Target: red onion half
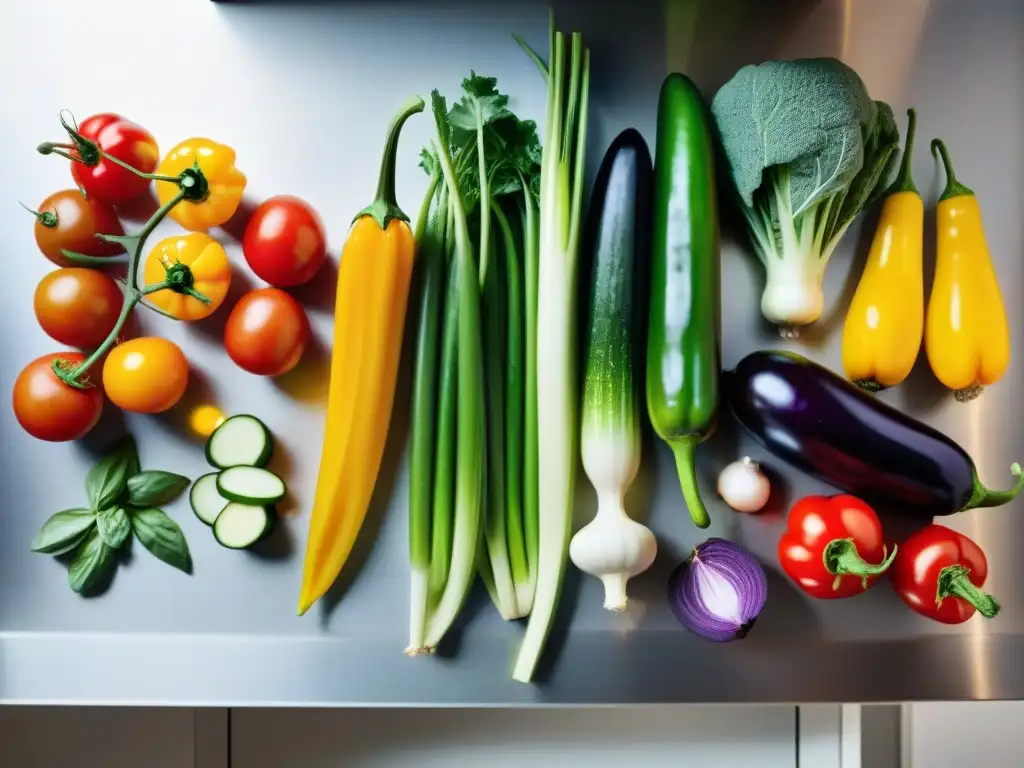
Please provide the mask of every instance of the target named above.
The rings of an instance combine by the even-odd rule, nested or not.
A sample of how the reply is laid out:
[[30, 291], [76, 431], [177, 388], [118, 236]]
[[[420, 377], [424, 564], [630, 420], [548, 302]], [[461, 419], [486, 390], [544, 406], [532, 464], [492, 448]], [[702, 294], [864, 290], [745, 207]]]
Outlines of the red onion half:
[[668, 591], [670, 605], [674, 614], [681, 624], [696, 634], [718, 643], [746, 637], [763, 608], [767, 597], [767, 578], [762, 566], [752, 554], [735, 543], [719, 538], [711, 538], [694, 548], [688, 559], [677, 567], [670, 578]]

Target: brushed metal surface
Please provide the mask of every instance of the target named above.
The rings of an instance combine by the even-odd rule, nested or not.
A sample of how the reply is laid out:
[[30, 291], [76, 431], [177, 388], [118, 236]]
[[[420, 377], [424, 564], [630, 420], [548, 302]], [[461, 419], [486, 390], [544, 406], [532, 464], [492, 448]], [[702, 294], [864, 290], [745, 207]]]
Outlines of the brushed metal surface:
[[[273, 550], [261, 556], [222, 550], [182, 501], [169, 508], [189, 537], [196, 573], [187, 578], [137, 548], [106, 594], [86, 601], [69, 592], [63, 565], [26, 547], [49, 513], [81, 503], [84, 472], [104, 444], [126, 426], [139, 440], [143, 464], [197, 477], [206, 471], [200, 443], [187, 433], [185, 405], [164, 417], [120, 417], [110, 407], [101, 428], [80, 446], [37, 443], [20, 430], [7, 406], [0, 410], [2, 444], [0, 542], [0, 701], [220, 705], [848, 701], [1024, 698], [1024, 519], [1024, 501], [942, 520], [974, 538], [990, 555], [989, 589], [1003, 601], [999, 618], [946, 628], [909, 612], [885, 584], [854, 600], [815, 603], [794, 588], [774, 565], [782, 515], [738, 516], [713, 498], [714, 478], [725, 463], [747, 453], [781, 476], [775, 510], [808, 492], [828, 490], [766, 456], [727, 420], [699, 453], [699, 475], [714, 523], [701, 533], [688, 522], [668, 452], [651, 445], [631, 500], [660, 539], [659, 557], [650, 571], [630, 583], [631, 612], [616, 616], [601, 610], [601, 585], [569, 568], [556, 631], [537, 686], [516, 685], [507, 678], [522, 626], [502, 624], [481, 590], [473, 594], [448, 645], [437, 658], [407, 660], [406, 408], [399, 406], [377, 496], [352, 560], [328, 599], [302, 619], [293, 615], [321, 438], [336, 259], [350, 218], [372, 194], [383, 125], [405, 96], [437, 87], [452, 95], [470, 68], [496, 76], [524, 115], [541, 119], [545, 92], [534, 70], [508, 38], [513, 29], [543, 48], [547, 18], [542, 2], [362, 2], [221, 5], [193, 0], [157, 4], [101, 0], [87, 5], [55, 0], [48, 5], [62, 24], [42, 26], [28, 2], [0, 6], [0, 81], [8, 106], [0, 117], [0, 141], [6, 150], [0, 220], [7, 234], [1, 326], [0, 389], [6, 398], [23, 364], [56, 347], [33, 322], [31, 293], [50, 265], [36, 252], [27, 215], [20, 208], [71, 182], [63, 163], [31, 152], [40, 140], [56, 137], [56, 111], [120, 110], [150, 127], [165, 149], [197, 132], [235, 145], [254, 201], [282, 192], [304, 196], [324, 214], [334, 263], [297, 296], [306, 304], [318, 341], [296, 373], [276, 382], [250, 376], [230, 364], [219, 342], [227, 311], [188, 327], [145, 314], [138, 325], [179, 342], [192, 361], [194, 381], [186, 405], [214, 402], [229, 412], [257, 412], [280, 439], [275, 466], [289, 481], [293, 497]], [[918, 108], [920, 139], [914, 165], [916, 180], [929, 205], [938, 195], [940, 175], [924, 147], [932, 135], [947, 140], [961, 179], [978, 192], [1017, 347], [1024, 338], [1024, 248], [1020, 228], [1024, 199], [1024, 4], [1010, 0], [803, 1], [709, 3], [691, 51], [681, 51], [654, 6], [626, 13], [612, 0], [585, 5], [566, 0], [558, 7], [566, 25], [579, 23], [593, 49], [591, 169], [618, 130], [633, 124], [652, 142], [657, 92], [667, 61], [689, 60], [689, 72], [709, 95], [742, 64], [781, 56], [841, 55], [862, 73], [874, 98], [888, 99], [899, 116], [910, 104]], [[709, 535], [732, 537], [759, 555], [769, 572], [769, 604], [750, 638], [724, 647], [706, 643], [678, 627], [663, 599], [668, 573], [693, 545]], [[729, 366], [755, 347], [789, 347], [838, 367], [841, 320], [875, 221], [869, 215], [847, 235], [827, 271], [826, 298], [836, 311], [798, 341], [783, 341], [760, 321], [761, 267], [727, 231], [723, 253], [723, 356]], [[972, 454], [985, 483], [1007, 485], [1009, 463], [1024, 459], [1024, 365], [1018, 355], [1005, 379], [971, 404], [956, 403], [937, 386], [922, 359], [907, 385], [881, 396], [950, 434]], [[220, 61], [191, 70], [154, 51], [125, 61], [115, 45], [90, 50], [89, 67], [76, 65], [82, 30], [95, 29], [101, 15], [108, 35], [151, 34], [163, 49], [184, 39]], [[406, 211], [415, 212], [424, 184], [414, 157], [431, 133], [423, 116], [409, 123], [400, 155], [399, 193]], [[236, 266], [234, 296], [258, 283], [247, 270], [233, 231], [222, 234]], [[581, 474], [577, 517], [593, 515], [594, 495]], [[920, 523], [889, 517], [888, 528], [905, 534]], [[934, 215], [928, 209], [928, 253], [932, 254]]]

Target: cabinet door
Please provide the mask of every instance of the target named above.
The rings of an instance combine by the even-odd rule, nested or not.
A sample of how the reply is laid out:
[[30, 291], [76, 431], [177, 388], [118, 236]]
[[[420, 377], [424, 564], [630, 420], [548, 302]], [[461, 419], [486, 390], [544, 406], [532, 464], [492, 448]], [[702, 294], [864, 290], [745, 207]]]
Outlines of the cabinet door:
[[54, 768], [59, 765], [83, 768], [195, 768], [195, 746], [194, 713], [191, 709], [138, 708], [0, 707], [0, 765], [22, 768]]
[[231, 731], [233, 764], [247, 768], [456, 768], [510, 768], [554, 766], [561, 768], [613, 768], [641, 764], [647, 768], [704, 768], [710, 765], [755, 765], [759, 768], [794, 768], [796, 764], [796, 712], [794, 707], [742, 706], [673, 706], [585, 709], [491, 709], [233, 710]]

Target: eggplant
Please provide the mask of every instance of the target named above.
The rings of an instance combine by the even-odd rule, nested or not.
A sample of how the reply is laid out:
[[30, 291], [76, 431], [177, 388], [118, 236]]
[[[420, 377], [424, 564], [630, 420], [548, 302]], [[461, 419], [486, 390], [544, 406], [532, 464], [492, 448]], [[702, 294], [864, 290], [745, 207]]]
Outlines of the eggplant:
[[790, 351], [757, 351], [746, 356], [734, 369], [722, 373], [723, 398], [740, 424], [766, 449], [800, 470], [884, 510], [925, 518], [951, 514], [973, 508], [999, 506], [1013, 500], [1024, 487], [1021, 465], [1014, 463], [1010, 470], [1018, 479], [1012, 490], [993, 491], [981, 484], [974, 462], [959, 445], [935, 429], [890, 406], [822, 366]]

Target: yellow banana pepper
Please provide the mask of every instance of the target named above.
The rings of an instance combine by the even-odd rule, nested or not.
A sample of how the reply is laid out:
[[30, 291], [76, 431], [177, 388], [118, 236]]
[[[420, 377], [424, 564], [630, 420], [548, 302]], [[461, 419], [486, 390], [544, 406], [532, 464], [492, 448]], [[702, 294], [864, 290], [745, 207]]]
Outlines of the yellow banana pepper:
[[900, 384], [909, 374], [920, 351], [924, 325], [923, 266], [923, 202], [912, 180], [911, 169], [916, 118], [914, 110], [910, 108], [905, 149], [898, 174], [887, 194], [865, 267], [845, 321], [842, 342], [842, 360], [846, 376], [866, 390], [875, 391]]
[[367, 511], [383, 455], [394, 398], [414, 256], [414, 238], [406, 217], [395, 201], [395, 164], [400, 131], [406, 119], [424, 108], [423, 99], [416, 98], [406, 103], [389, 125], [375, 202], [357, 216], [344, 247], [338, 274], [333, 347], [324, 441], [307, 542], [298, 611], [300, 616], [329, 589], [348, 558]]
[[933, 155], [941, 155], [948, 181], [936, 208], [937, 230], [937, 251], [936, 270], [926, 318], [925, 347], [931, 369], [942, 384], [955, 392], [958, 400], [968, 400], [980, 393], [982, 387], [997, 382], [1008, 370], [1010, 359], [1010, 339], [1008, 322], [1000, 290], [985, 238], [980, 206], [974, 192], [956, 179], [946, 146], [936, 138], [931, 145]]
[[198, 167], [205, 187], [201, 191], [191, 192], [169, 212], [169, 216], [183, 228], [194, 231], [203, 231], [223, 224], [231, 218], [239, 207], [247, 180], [245, 175], [235, 167], [235, 150], [206, 138], [193, 138], [184, 141], [173, 148], [160, 164], [155, 173], [157, 194], [161, 205], [165, 205], [179, 193], [180, 186], [177, 182], [164, 180], [168, 178], [175, 179], [190, 168]]

